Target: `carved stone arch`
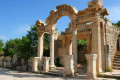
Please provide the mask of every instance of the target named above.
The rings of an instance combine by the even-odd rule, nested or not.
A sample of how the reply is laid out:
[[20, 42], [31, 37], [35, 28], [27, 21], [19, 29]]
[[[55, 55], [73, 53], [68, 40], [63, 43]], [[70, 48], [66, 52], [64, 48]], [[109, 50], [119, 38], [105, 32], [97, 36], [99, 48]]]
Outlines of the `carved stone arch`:
[[50, 13], [50, 14], [46, 20], [47, 27], [51, 27], [58, 22], [57, 21], [57, 20], [64, 16], [68, 16], [70, 19], [72, 24], [73, 23], [74, 23], [75, 20], [78, 12], [77, 9], [69, 5], [65, 4], [61, 5], [56, 7], [57, 10], [52, 10]]

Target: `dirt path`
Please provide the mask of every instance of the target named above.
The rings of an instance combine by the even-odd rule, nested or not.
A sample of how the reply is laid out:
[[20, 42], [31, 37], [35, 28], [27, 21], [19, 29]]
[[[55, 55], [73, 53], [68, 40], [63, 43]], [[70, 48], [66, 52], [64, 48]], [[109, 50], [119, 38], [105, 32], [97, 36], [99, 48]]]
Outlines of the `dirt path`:
[[[48, 75], [38, 74], [36, 74], [28, 72], [14, 71], [8, 70], [10, 69], [0, 68], [0, 80], [84, 80], [79, 78], [81, 77], [77, 78], [72, 78], [68, 77], [70, 78], [60, 77]], [[107, 80], [109, 79], [104, 79], [98, 78], [101, 80]]]

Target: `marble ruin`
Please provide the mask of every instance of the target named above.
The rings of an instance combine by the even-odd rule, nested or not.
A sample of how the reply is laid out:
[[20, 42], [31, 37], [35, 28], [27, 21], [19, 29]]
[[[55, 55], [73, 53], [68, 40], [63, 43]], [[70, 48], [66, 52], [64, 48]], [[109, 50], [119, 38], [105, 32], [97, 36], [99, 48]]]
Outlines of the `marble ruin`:
[[[85, 9], [81, 11], [78, 11], [76, 8], [66, 4], [61, 5], [56, 7], [57, 10], [52, 10], [50, 13], [50, 14], [46, 20], [46, 22], [41, 21], [43, 20], [39, 20], [36, 22], [36, 26], [39, 28], [38, 47], [38, 54], [39, 60], [37, 59], [39, 64], [39, 67], [42, 67], [44, 58], [43, 57], [43, 37], [44, 33], [49, 33], [51, 34], [50, 53], [50, 61], [49, 65], [50, 69], [53, 68], [55, 68], [54, 58], [55, 54], [58, 54], [62, 64], [64, 65], [64, 70], [63, 74], [66, 75], [75, 75], [73, 74], [77, 72], [77, 40], [87, 39], [87, 52], [86, 57], [88, 62], [87, 75], [86, 77], [89, 78], [94, 78], [96, 77], [96, 73], [99, 73], [105, 71], [108, 67], [112, 67], [111, 63], [116, 50], [117, 50], [116, 46], [115, 46], [117, 42], [117, 35], [119, 31], [118, 29], [114, 27], [110, 21], [105, 16], [109, 15], [109, 13], [107, 9], [105, 8], [103, 8], [103, 4], [102, 0], [93, 0], [89, 2], [88, 3], [88, 8]], [[54, 43], [56, 31], [55, 33], [55, 31], [57, 20], [64, 16], [68, 16], [69, 17], [71, 21], [69, 24], [69, 28], [66, 29], [61, 35], [57, 35], [57, 39], [55, 39], [62, 42], [60, 43], [62, 43], [60, 48], [58, 48], [58, 53], [55, 53], [55, 46], [54, 48], [55, 42]], [[105, 46], [108, 46], [112, 49], [109, 49]], [[37, 68], [38, 67], [34, 65], [34, 67], [35, 67]], [[68, 62], [63, 62], [64, 60]], [[44, 66], [44, 67], [48, 65], [48, 64]]]
[[[43, 72], [49, 72], [49, 69], [52, 69], [51, 70], [56, 68], [55, 63], [55, 56], [58, 56], [60, 60], [60, 63], [64, 66], [63, 75], [64, 76], [73, 76], [78, 72], [77, 65], [78, 62], [77, 62], [79, 58], [77, 57], [78, 53], [77, 46], [77, 40], [87, 40], [87, 54], [85, 54], [87, 62], [87, 69], [86, 78], [92, 79], [96, 78], [96, 74], [99, 73], [100, 73], [112, 67], [112, 62], [116, 52], [117, 52], [117, 46], [118, 34], [120, 30], [113, 25], [112, 24], [108, 18], [104, 17], [110, 14], [106, 8], [103, 8], [103, 4], [102, 0], [93, 0], [89, 2], [88, 3], [88, 8], [85, 9], [81, 11], [78, 11], [76, 8], [66, 4], [60, 5], [56, 7], [56, 10], [52, 10], [49, 15], [45, 22], [41, 20], [36, 21], [36, 26], [37, 26], [39, 30], [38, 31], [39, 36], [38, 37], [38, 56], [36, 57], [32, 57], [30, 60], [31, 64], [32, 72], [36, 72], [39, 70]], [[68, 28], [66, 28], [65, 32], [63, 32], [62, 31], [61, 36], [58, 31], [55, 31], [57, 20], [64, 16], [68, 16], [69, 17], [71, 21]], [[50, 57], [43, 57], [43, 39], [44, 33], [48, 33], [51, 35], [50, 50]], [[59, 46], [54, 46], [57, 44]]]

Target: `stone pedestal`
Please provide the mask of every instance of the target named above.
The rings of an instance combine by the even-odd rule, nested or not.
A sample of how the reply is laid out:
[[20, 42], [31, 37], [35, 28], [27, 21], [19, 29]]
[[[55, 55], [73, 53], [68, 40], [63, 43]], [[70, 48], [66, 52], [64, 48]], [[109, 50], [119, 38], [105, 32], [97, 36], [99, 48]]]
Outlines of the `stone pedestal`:
[[32, 71], [34, 72], [38, 71], [38, 63], [39, 57], [33, 57], [31, 58], [32, 60]]
[[65, 63], [64, 68], [63, 76], [74, 76], [74, 66], [73, 59], [73, 55], [65, 55], [64, 58]]
[[86, 54], [87, 62], [87, 71], [86, 78], [91, 79], [95, 79], [96, 77], [96, 64], [97, 54]]
[[44, 57], [43, 60], [44, 61], [43, 70], [44, 72], [48, 72], [49, 70], [49, 63], [50, 57]]

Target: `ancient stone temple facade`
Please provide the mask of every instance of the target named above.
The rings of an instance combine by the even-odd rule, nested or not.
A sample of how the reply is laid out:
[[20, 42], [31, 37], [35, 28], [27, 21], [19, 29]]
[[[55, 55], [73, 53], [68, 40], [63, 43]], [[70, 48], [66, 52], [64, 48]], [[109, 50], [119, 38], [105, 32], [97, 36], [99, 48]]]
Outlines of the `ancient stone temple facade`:
[[[119, 30], [112, 25], [112, 24], [105, 16], [109, 15], [108, 10], [105, 8], [103, 8], [103, 4], [102, 0], [93, 0], [89, 2], [88, 3], [88, 8], [85, 9], [81, 11], [78, 11], [76, 8], [66, 4], [61, 5], [56, 7], [56, 10], [52, 10], [50, 13], [50, 14], [46, 20], [46, 22], [39, 20], [36, 23], [36, 25], [39, 29], [38, 34], [39, 32], [38, 43], [38, 57], [35, 57], [33, 66], [35, 71], [39, 69], [37, 69], [38, 65], [41, 71], [43, 66], [43, 62], [45, 63], [44, 66], [47, 67], [43, 69], [46, 71], [49, 71], [49, 68], [55, 68], [54, 57], [57, 53], [59, 55], [60, 61], [64, 66], [64, 70], [63, 75], [65, 76], [70, 75], [74, 75], [77, 71], [77, 40], [81, 40], [86, 39], [87, 41], [87, 52], [86, 56], [87, 60], [87, 75], [86, 73], [87, 78], [94, 78], [96, 77], [96, 73], [99, 73], [105, 71], [108, 67], [112, 67], [112, 62], [111, 64], [114, 55], [117, 50], [117, 35], [119, 31]], [[59, 33], [55, 31], [57, 20], [64, 16], [68, 16], [69, 17], [71, 21], [69, 24], [69, 28], [66, 29], [65, 32], [62, 32], [61, 35], [56, 34]], [[43, 39], [44, 33], [48, 33], [51, 34], [50, 51], [50, 58], [45, 58], [43, 58]], [[59, 42], [60, 42], [60, 46], [55, 47], [55, 40]], [[54, 50], [57, 49], [57, 52]], [[50, 59], [50, 63], [49, 64], [49, 59]]]

